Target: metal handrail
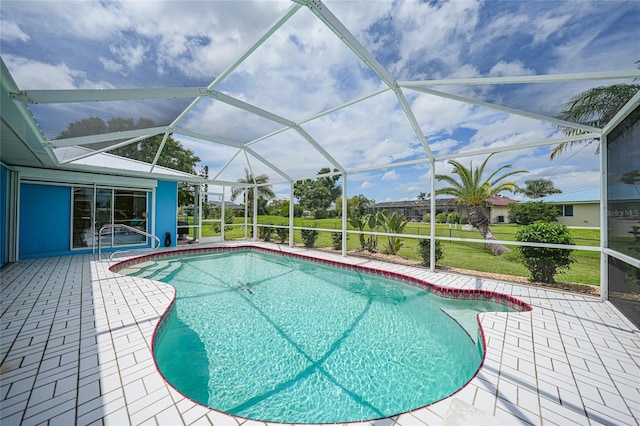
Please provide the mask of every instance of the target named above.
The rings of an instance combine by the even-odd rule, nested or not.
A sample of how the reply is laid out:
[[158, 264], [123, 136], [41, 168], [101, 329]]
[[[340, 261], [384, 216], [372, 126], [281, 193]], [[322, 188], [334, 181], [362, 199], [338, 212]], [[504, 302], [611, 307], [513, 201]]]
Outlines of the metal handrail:
[[[136, 228], [127, 225], [121, 224], [107, 224], [100, 228], [98, 235], [98, 260], [102, 260], [101, 251], [102, 253], [102, 235], [104, 230], [107, 229], [122, 228], [134, 232], [152, 239], [157, 242], [157, 247], [151, 247], [151, 250], [156, 250], [161, 246], [161, 242], [159, 238], [154, 235]], [[125, 252], [140, 249], [126, 249], [124, 250], [117, 250], [111, 253], [108, 260], [112, 260], [113, 255], [120, 252]]]

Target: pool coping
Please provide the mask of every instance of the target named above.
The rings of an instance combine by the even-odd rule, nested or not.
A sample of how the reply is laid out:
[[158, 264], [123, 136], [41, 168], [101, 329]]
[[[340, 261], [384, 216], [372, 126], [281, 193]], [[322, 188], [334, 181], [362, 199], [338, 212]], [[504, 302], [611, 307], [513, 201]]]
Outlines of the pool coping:
[[[384, 278], [415, 287], [428, 292], [438, 297], [453, 300], [485, 301], [507, 306], [515, 312], [527, 312], [533, 309], [530, 305], [512, 296], [493, 291], [478, 289], [454, 289], [434, 284], [422, 279], [416, 278], [402, 273], [392, 272], [379, 268], [357, 265], [339, 261], [314, 257], [299, 253], [286, 252], [265, 247], [247, 244], [228, 247], [210, 247], [190, 248], [179, 250], [170, 250], [131, 258], [111, 265], [109, 271], [116, 273], [135, 265], [159, 259], [176, 258], [192, 255], [205, 255], [210, 253], [251, 251], [298, 259], [313, 263]], [[481, 370], [485, 360], [486, 352], [486, 342], [482, 325], [480, 319], [476, 318], [478, 326], [479, 342], [482, 348], [482, 354], [479, 366], [472, 376], [458, 389], [447, 396], [412, 409], [396, 413], [391, 416], [355, 421], [344, 421], [321, 423], [319, 424], [360, 424], [364, 422], [381, 420], [421, 410], [455, 395], [474, 379]], [[171, 313], [175, 308], [175, 294], [169, 305], [163, 313], [154, 330], [151, 345], [151, 352], [157, 372], [177, 392], [194, 403], [209, 409], [245, 420], [263, 421], [225, 412], [216, 409], [191, 398], [173, 385], [164, 375], [161, 371], [154, 357], [157, 340], [167, 323]], [[270, 420], [269, 424], [292, 424], [285, 421], [281, 422]], [[473, 340], [468, 331], [458, 323], [468, 336]], [[312, 422], [307, 424], [317, 424]]]

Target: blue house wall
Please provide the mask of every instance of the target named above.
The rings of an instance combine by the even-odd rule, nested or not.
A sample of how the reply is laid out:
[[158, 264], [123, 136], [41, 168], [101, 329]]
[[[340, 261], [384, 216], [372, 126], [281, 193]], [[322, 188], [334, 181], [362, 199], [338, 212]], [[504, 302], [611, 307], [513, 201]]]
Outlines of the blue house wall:
[[177, 198], [177, 191], [178, 187], [177, 182], [159, 181], [156, 190], [156, 220], [155, 225], [156, 235], [165, 246], [165, 236], [166, 232], [170, 232], [171, 246], [176, 246], [177, 218], [178, 203]]
[[71, 187], [31, 184], [22, 183], [20, 189], [19, 242], [19, 259], [70, 254], [71, 216]]
[[[19, 259], [90, 253], [95, 252], [92, 248], [71, 250], [71, 243], [72, 185], [63, 185], [57, 186], [32, 183], [21, 183], [20, 188], [19, 231]], [[177, 200], [177, 182], [158, 181], [154, 211], [156, 216], [155, 233], [164, 246], [166, 232], [170, 233], [172, 246], [176, 246]], [[4, 201], [1, 210], [3, 226], [0, 230], [4, 243], [6, 208]], [[3, 254], [6, 249], [3, 242], [2, 246]], [[3, 185], [5, 175], [3, 169]], [[125, 247], [118, 247], [119, 251]], [[105, 249], [109, 251], [114, 249]]]

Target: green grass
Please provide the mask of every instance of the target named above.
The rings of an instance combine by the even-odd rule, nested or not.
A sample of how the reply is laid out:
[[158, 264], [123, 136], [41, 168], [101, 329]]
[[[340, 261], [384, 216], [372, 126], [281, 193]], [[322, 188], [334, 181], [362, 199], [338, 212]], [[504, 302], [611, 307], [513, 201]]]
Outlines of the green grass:
[[[439, 265], [470, 270], [527, 277], [530, 272], [518, 261], [517, 256], [495, 257], [484, 243], [478, 243], [451, 241], [442, 241], [444, 256], [438, 263]], [[573, 255], [576, 261], [572, 263], [569, 270], [556, 276], [556, 280], [595, 285], [599, 285], [600, 277], [600, 253], [595, 251], [574, 251]], [[294, 227], [313, 227], [340, 230], [342, 225], [341, 219], [337, 218], [330, 219], [294, 218]], [[600, 231], [596, 229], [569, 229], [576, 245], [599, 246]], [[436, 229], [436, 236], [475, 239], [482, 238], [477, 230], [463, 231], [460, 226], [452, 229], [446, 224], [437, 224]], [[504, 224], [491, 226], [491, 230], [498, 240], [514, 241], [519, 225]], [[407, 258], [420, 259], [416, 252], [417, 239], [405, 237], [399, 255]], [[422, 235], [426, 236], [430, 234], [430, 225], [422, 223], [409, 223], [405, 229], [405, 234]], [[259, 216], [258, 223], [262, 224], [269, 222], [275, 225], [288, 226], [288, 218], [277, 216]], [[225, 231], [225, 239], [244, 239], [244, 229], [240, 226], [232, 226], [230, 230]], [[331, 232], [321, 231], [315, 245], [319, 247], [332, 247]], [[348, 250], [354, 250], [360, 247], [357, 235], [350, 235], [347, 244]], [[386, 243], [386, 237], [380, 236], [377, 249], [384, 250]], [[302, 243], [300, 231], [296, 230], [294, 234], [294, 243]], [[209, 226], [204, 226], [203, 236], [215, 235]], [[244, 224], [244, 218], [235, 218], [235, 224]], [[251, 238], [251, 221], [248, 236]], [[347, 229], [354, 229], [349, 224]]]

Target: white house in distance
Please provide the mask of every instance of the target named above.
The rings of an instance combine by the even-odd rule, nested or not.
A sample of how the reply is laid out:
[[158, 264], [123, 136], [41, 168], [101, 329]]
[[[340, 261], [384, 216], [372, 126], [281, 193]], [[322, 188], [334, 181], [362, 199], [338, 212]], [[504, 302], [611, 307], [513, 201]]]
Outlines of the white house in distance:
[[549, 195], [534, 200], [556, 205], [559, 211], [558, 223], [573, 227], [599, 228], [600, 224], [599, 204], [600, 200], [600, 188], [596, 186], [575, 191]]

